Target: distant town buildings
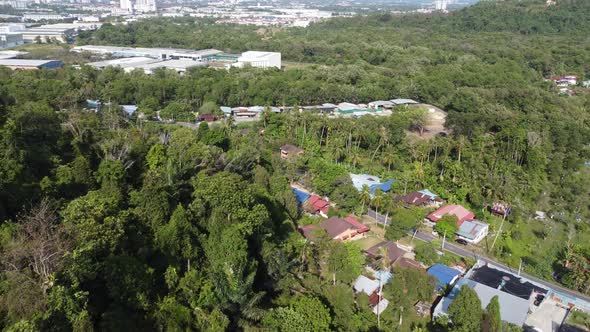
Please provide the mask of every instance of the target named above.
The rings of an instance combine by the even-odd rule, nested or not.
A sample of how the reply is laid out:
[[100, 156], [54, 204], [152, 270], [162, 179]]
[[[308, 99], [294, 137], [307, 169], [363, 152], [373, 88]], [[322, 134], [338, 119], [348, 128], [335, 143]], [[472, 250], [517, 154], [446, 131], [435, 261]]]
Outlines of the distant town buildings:
[[135, 11], [140, 12], [153, 12], [157, 11], [156, 0], [120, 0], [120, 8], [124, 11], [126, 11], [131, 13]]

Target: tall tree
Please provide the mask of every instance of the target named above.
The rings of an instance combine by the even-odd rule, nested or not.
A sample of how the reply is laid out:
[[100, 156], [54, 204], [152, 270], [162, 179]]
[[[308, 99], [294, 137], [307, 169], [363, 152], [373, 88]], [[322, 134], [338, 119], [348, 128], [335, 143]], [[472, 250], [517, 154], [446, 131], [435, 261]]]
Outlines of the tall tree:
[[450, 318], [453, 324], [451, 330], [453, 332], [468, 332], [479, 331], [481, 330], [481, 326], [483, 311], [481, 307], [481, 302], [477, 294], [473, 289], [466, 285], [463, 285], [454, 301], [450, 305], [448, 309], [449, 318]]
[[482, 324], [482, 332], [502, 332], [502, 322], [500, 312], [500, 305], [498, 296], [496, 294], [490, 301], [486, 307]]

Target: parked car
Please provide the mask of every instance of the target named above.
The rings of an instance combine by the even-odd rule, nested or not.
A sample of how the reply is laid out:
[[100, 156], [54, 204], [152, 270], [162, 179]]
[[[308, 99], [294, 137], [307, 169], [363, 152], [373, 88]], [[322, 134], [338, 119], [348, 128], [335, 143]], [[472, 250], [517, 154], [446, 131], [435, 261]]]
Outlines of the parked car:
[[460, 244], [465, 246], [469, 244], [468, 243], [466, 240], [462, 239], [456, 239], [456, 242]]

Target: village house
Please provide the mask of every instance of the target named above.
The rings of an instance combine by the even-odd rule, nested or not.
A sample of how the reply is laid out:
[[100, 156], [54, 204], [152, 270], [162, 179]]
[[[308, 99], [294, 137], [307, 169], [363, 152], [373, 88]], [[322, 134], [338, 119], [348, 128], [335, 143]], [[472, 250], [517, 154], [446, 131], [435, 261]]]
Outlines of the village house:
[[558, 76], [552, 77], [548, 80], [555, 82], [557, 86], [562, 87], [572, 86], [577, 85], [578, 79], [578, 77], [573, 75], [566, 75], [562, 76]]
[[303, 207], [305, 211], [311, 214], [318, 214], [326, 218], [329, 210], [330, 203], [319, 196], [315, 195], [310, 195], [307, 199], [303, 204]]
[[373, 109], [380, 110], [389, 110], [393, 108], [394, 104], [390, 101], [373, 101], [368, 104], [368, 107]]
[[465, 220], [471, 220], [475, 218], [475, 214], [462, 206], [458, 205], [447, 205], [442, 207], [430, 214], [426, 217], [427, 221], [434, 223], [438, 222], [442, 218], [447, 215], [452, 215], [458, 218], [458, 223], [459, 227]]
[[386, 254], [388, 259], [391, 264], [400, 258], [404, 256], [407, 252], [401, 248], [395, 243], [391, 241], [384, 241], [373, 246], [369, 248], [364, 251], [365, 255], [372, 259], [376, 261], [384, 258], [384, 254]]
[[509, 205], [505, 203], [499, 202], [494, 202], [490, 210], [492, 214], [503, 217], [508, 215], [511, 211], [511, 209]]
[[369, 227], [359, 222], [353, 217], [347, 217], [343, 219], [336, 217], [332, 217], [317, 225], [308, 225], [298, 228], [304, 237], [312, 241], [317, 240], [317, 229], [319, 228], [324, 229], [330, 239], [335, 240], [340, 240], [342, 241], [354, 238], [363, 237], [370, 229]]
[[368, 302], [371, 307], [374, 314], [380, 314], [387, 308], [389, 304], [388, 300], [384, 298], [380, 288], [387, 283], [387, 281], [376, 279], [371, 278], [361, 275], [354, 281], [353, 288], [356, 294], [364, 293], [369, 297]]
[[406, 195], [399, 198], [404, 203], [406, 207], [414, 206], [423, 207], [434, 207], [439, 208], [444, 202], [434, 194], [429, 191], [425, 189], [426, 190], [412, 192]]
[[427, 270], [428, 274], [436, 278], [438, 282], [436, 286], [436, 290], [439, 291], [443, 290], [447, 285], [452, 285], [460, 276], [461, 272], [457, 270], [442, 264], [436, 264], [432, 266]]
[[410, 252], [402, 248], [392, 241], [384, 241], [364, 250], [364, 254], [372, 261], [371, 268], [377, 270], [381, 268], [383, 264], [383, 260], [385, 259], [384, 254], [388, 255], [386, 258], [391, 267], [408, 268], [423, 268], [421, 264], [412, 259], [407, 257], [410, 253]]
[[379, 190], [383, 192], [387, 192], [391, 191], [391, 187], [395, 182], [394, 178], [389, 180], [382, 183], [380, 178], [372, 175], [366, 174], [357, 174], [349, 173], [353, 186], [361, 193], [366, 185], [369, 189], [370, 196], [374, 196], [375, 192]]
[[455, 234], [462, 240], [472, 244], [476, 244], [480, 242], [487, 236], [489, 229], [489, 225], [480, 221], [474, 220], [467, 220], [460, 224], [458, 231]]
[[284, 159], [289, 159], [293, 157], [299, 156], [304, 154], [304, 150], [300, 148], [290, 144], [285, 144], [280, 148], [281, 158]]
[[212, 122], [217, 121], [217, 116], [216, 116], [212, 114], [201, 114], [200, 116], [199, 114], [197, 118], [199, 122]]

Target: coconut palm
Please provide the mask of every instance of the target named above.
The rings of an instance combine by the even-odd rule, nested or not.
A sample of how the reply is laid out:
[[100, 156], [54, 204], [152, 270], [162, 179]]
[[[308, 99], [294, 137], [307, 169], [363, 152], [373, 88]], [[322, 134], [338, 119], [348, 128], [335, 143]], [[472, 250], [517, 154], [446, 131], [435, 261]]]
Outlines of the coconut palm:
[[370, 189], [369, 188], [367, 185], [363, 185], [360, 195], [360, 200], [362, 204], [361, 213], [361, 215], [364, 211], [365, 204], [366, 205], [368, 205], [371, 201]]

